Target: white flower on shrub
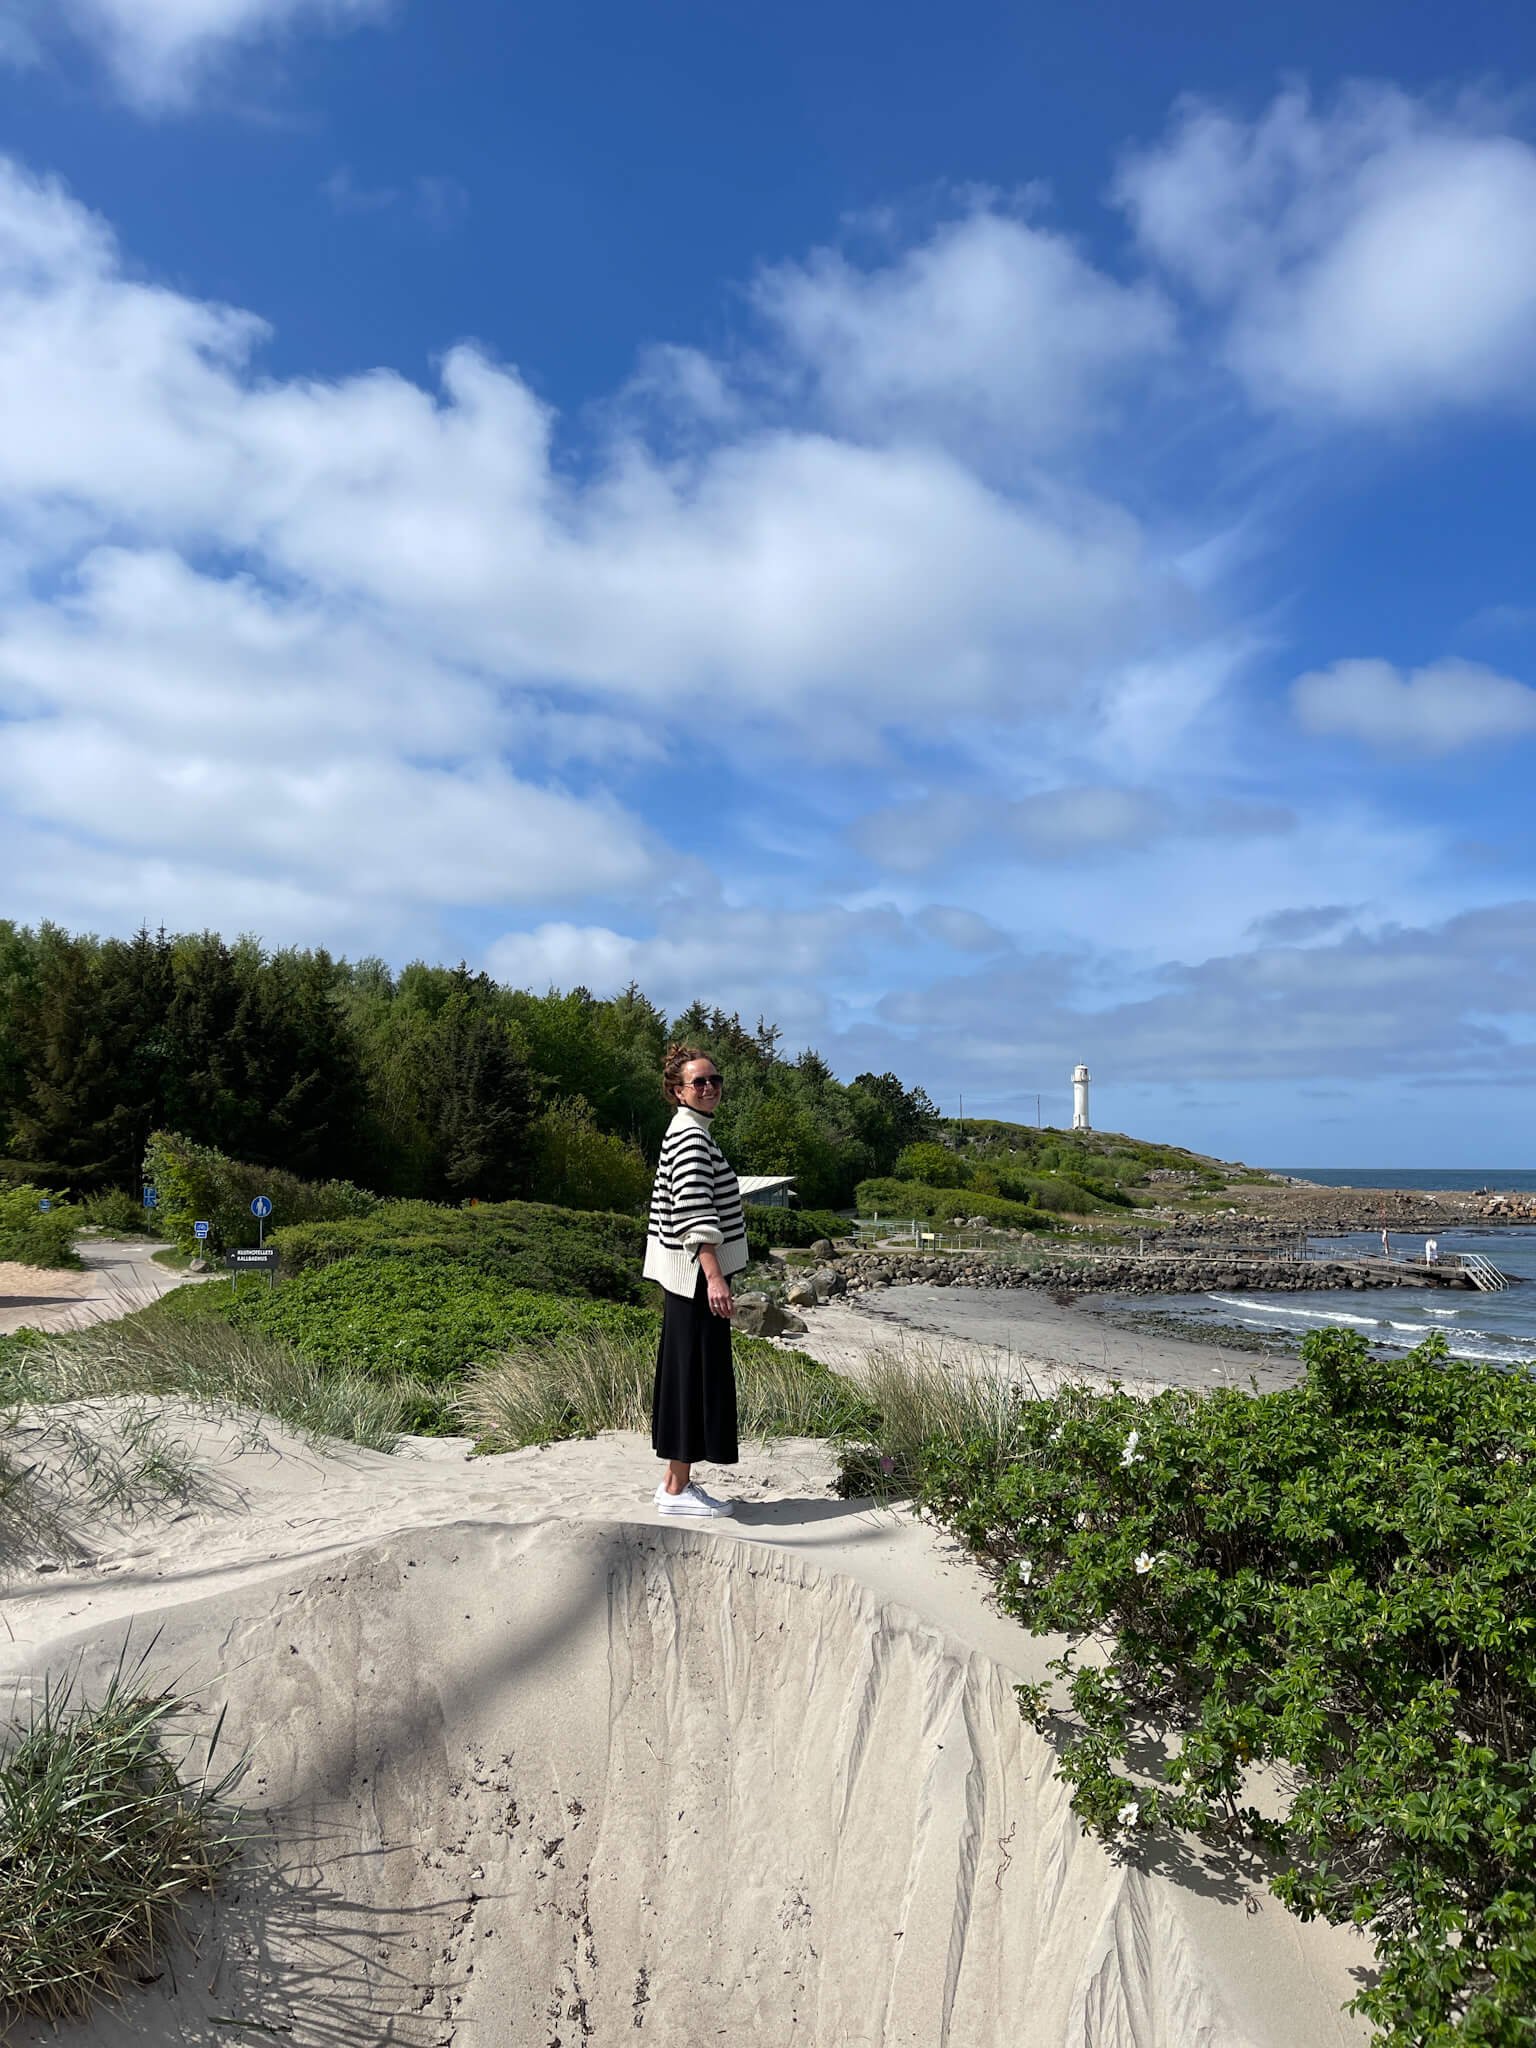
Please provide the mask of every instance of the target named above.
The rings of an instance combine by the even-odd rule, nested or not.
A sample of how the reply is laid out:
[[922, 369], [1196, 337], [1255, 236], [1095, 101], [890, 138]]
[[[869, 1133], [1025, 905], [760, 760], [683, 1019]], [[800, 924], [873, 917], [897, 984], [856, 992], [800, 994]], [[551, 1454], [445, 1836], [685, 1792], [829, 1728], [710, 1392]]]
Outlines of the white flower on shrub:
[[1133, 1799], [1118, 1809], [1116, 1819], [1120, 1828], [1130, 1828], [1139, 1824], [1141, 1817], [1139, 1804]]
[[1132, 1429], [1123, 1448], [1120, 1461], [1122, 1467], [1127, 1468], [1138, 1462], [1144, 1462], [1144, 1456], [1138, 1452], [1139, 1431]]
[[1143, 1551], [1135, 1558], [1135, 1570], [1138, 1575], [1145, 1575], [1151, 1572], [1157, 1562], [1157, 1558], [1151, 1552]]
[[1018, 1569], [1020, 1583], [1027, 1586], [1032, 1582], [1033, 1567], [1032, 1560], [1026, 1558], [1020, 1561]]

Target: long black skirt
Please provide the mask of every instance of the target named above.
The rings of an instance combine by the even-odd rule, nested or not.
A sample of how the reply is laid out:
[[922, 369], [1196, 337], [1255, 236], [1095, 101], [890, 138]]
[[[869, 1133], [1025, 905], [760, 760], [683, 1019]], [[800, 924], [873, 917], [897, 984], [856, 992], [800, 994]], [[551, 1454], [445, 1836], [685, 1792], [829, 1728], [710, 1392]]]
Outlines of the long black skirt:
[[653, 1395], [653, 1447], [660, 1458], [682, 1462], [736, 1463], [738, 1456], [736, 1389], [732, 1361], [730, 1320], [711, 1313], [707, 1298], [707, 1278], [701, 1270], [692, 1299], [666, 1289]]

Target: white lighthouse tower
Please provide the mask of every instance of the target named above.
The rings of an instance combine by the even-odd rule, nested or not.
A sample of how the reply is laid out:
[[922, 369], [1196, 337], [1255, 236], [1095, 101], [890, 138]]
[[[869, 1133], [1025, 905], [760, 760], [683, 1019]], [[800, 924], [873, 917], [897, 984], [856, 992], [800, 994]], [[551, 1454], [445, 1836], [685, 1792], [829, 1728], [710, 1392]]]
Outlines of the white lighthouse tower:
[[1073, 1072], [1073, 1130], [1091, 1130], [1089, 1107], [1090, 1072], [1086, 1064], [1078, 1063]]

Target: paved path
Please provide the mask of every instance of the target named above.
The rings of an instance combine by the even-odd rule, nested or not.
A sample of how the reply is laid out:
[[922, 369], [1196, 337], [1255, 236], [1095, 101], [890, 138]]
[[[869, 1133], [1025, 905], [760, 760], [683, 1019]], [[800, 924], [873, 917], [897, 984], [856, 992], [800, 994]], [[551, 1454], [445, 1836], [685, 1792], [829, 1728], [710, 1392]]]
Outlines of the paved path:
[[117, 1240], [85, 1237], [76, 1245], [87, 1269], [83, 1272], [57, 1271], [0, 1262], [0, 1335], [25, 1327], [53, 1333], [79, 1329], [121, 1317], [143, 1307], [192, 1277], [156, 1264], [151, 1255], [166, 1245], [145, 1239]]

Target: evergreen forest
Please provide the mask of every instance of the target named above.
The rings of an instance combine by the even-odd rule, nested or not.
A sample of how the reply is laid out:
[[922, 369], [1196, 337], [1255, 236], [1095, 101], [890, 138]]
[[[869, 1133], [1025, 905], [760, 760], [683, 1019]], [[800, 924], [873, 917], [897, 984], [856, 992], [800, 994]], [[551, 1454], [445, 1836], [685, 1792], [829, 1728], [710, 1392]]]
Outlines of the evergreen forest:
[[847, 1207], [860, 1180], [889, 1173], [901, 1151], [936, 1130], [936, 1109], [923, 1091], [886, 1072], [840, 1083], [816, 1051], [786, 1056], [777, 1027], [697, 1003], [670, 1019], [634, 985], [605, 1000], [582, 988], [537, 992], [507, 987], [468, 968], [336, 959], [325, 950], [267, 949], [256, 938], [141, 931], [127, 939], [74, 935], [48, 922], [33, 929], [0, 920], [0, 1180], [89, 1192], [137, 1188], [150, 1135], [162, 1129], [240, 1160], [318, 1181], [349, 1181], [385, 1195], [448, 1202], [526, 1199], [632, 1212], [643, 1206], [656, 1150], [670, 1113], [658, 1077], [665, 1044], [679, 1038], [709, 1051], [727, 1080], [716, 1131], [739, 1172], [792, 1174], [805, 1207]]

